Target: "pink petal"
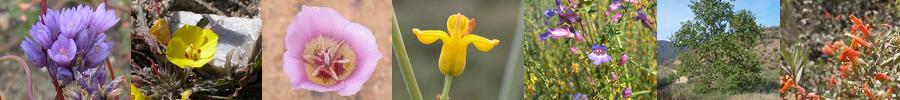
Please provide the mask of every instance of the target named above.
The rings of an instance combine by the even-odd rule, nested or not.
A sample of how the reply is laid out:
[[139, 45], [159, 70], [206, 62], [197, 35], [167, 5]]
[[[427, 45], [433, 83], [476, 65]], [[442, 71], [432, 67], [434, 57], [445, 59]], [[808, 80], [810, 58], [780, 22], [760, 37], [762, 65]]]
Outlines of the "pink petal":
[[369, 29], [359, 24], [351, 23], [346, 26], [343, 37], [335, 37], [344, 40], [350, 44], [357, 56], [357, 65], [356, 69], [347, 79], [342, 82], [345, 83], [346, 87], [338, 91], [338, 95], [347, 96], [352, 95], [359, 91], [362, 85], [369, 79], [371, 75], [374, 71], [376, 67], [378, 60], [382, 58], [382, 54], [380, 52], [377, 48], [376, 42], [374, 37]]

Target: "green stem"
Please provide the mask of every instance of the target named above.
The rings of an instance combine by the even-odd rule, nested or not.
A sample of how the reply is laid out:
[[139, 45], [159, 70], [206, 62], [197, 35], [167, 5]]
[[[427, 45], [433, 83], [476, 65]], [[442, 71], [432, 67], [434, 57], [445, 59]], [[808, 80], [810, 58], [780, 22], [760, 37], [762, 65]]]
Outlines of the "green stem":
[[440, 100], [449, 100], [449, 92], [451, 85], [453, 76], [451, 75], [445, 75], [445, 79], [444, 83], [443, 92], [441, 96]]
[[422, 96], [416, 81], [415, 76], [412, 69], [405, 47], [399, 27], [396, 15], [394, 13], [393, 18], [392, 40], [393, 46], [393, 50], [396, 57], [399, 63], [403, 78], [406, 85], [407, 91], [410, 95], [412, 99], [417, 100], [422, 100]]

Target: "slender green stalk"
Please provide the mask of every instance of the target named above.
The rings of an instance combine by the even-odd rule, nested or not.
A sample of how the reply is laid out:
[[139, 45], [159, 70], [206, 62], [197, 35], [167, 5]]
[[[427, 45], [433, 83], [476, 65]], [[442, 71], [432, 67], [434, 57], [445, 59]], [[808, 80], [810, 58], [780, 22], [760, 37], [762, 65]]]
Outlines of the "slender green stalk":
[[396, 15], [393, 13], [393, 18], [392, 41], [393, 49], [394, 53], [398, 60], [405, 84], [406, 84], [407, 91], [410, 95], [412, 99], [417, 100], [422, 100], [422, 96], [418, 86], [408, 57], [399, 27]]
[[441, 96], [440, 100], [449, 100], [449, 92], [451, 85], [453, 76], [451, 75], [445, 75], [445, 79], [444, 83], [443, 92]]

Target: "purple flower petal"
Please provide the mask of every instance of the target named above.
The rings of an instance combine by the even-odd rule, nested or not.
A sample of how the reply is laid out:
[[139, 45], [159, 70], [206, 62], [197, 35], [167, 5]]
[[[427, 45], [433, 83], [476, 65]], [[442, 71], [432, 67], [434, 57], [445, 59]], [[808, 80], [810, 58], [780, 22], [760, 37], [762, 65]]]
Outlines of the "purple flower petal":
[[105, 41], [106, 35], [104, 34], [100, 34], [96, 39], [96, 41], [91, 46], [91, 47], [85, 56], [86, 61], [92, 66], [100, 66], [108, 58], [111, 47], [112, 47], [112, 43], [104, 42]]
[[57, 21], [61, 21], [59, 23], [60, 32], [62, 33], [62, 36], [65, 36], [69, 38], [76, 38], [76, 34], [83, 30], [87, 27], [87, 23], [89, 19], [93, 14], [90, 8], [83, 5], [80, 5], [80, 6], [63, 10], [60, 14], [57, 20]]
[[619, 62], [618, 63], [619, 67], [620, 66], [624, 65], [627, 61], [628, 59], [628, 55], [627, 54], [623, 54], [620, 58]]
[[50, 31], [45, 25], [37, 23], [33, 25], [29, 32], [32, 40], [33, 38], [33, 42], [32, 44], [40, 46], [40, 48], [50, 48], [53, 43], [55, 39], [51, 37], [51, 35]]
[[112, 10], [108, 10], [106, 9], [106, 5], [105, 3], [101, 3], [93, 14], [93, 15], [90, 20], [89, 25], [90, 25], [88, 29], [90, 32], [95, 34], [104, 32], [116, 24], [119, 20], [119, 18], [114, 14], [116, 13]]
[[48, 54], [51, 59], [57, 63], [63, 66], [67, 66], [73, 60], [76, 55], [77, 51], [75, 50], [77, 49], [75, 44], [73, 40], [68, 38], [62, 37], [58, 38], [54, 43], [53, 46], [48, 50]]
[[612, 73], [611, 77], [611, 81], [616, 81], [618, 77], [615, 73]]
[[47, 59], [48, 59], [46, 54], [41, 47], [41, 46], [34, 44], [34, 42], [30, 39], [25, 39], [20, 45], [20, 46], [26, 55], [28, 60], [34, 65], [32, 66], [36, 66], [39, 68], [44, 68], [46, 65], [47, 67]]
[[550, 32], [546, 32], [544, 33], [539, 35], [539, 40], [542, 42], [550, 38], [551, 37]]
[[51, 66], [55, 66], [56, 67], [51, 67], [55, 69], [55, 75], [56, 79], [60, 81], [60, 84], [68, 84], [73, 81], [73, 74], [71, 70], [68, 67], [54, 63], [51, 63]]
[[626, 98], [630, 98], [632, 95], [632, 90], [630, 88], [626, 87], [627, 88], [623, 89], [623, 96]]
[[622, 14], [621, 13], [617, 13], [617, 14], [613, 16], [612, 21], [613, 22], [618, 22], [619, 20], [622, 16]]

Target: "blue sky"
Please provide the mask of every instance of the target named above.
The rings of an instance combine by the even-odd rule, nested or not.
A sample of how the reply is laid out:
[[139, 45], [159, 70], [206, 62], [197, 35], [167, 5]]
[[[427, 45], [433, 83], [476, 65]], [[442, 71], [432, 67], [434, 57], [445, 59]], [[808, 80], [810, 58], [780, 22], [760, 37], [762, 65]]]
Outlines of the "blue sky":
[[[657, 40], [668, 40], [680, 27], [680, 23], [694, 18], [693, 14], [688, 6], [691, 2], [687, 0], [661, 0], [657, 2], [659, 4], [657, 8], [658, 12], [656, 17], [658, 22], [658, 33]], [[779, 0], [737, 0], [735, 1], [729, 1], [735, 7], [734, 10], [736, 11], [746, 9], [752, 11], [757, 19], [757, 24], [760, 24], [764, 26], [778, 26], [780, 21], [780, 6]]]

